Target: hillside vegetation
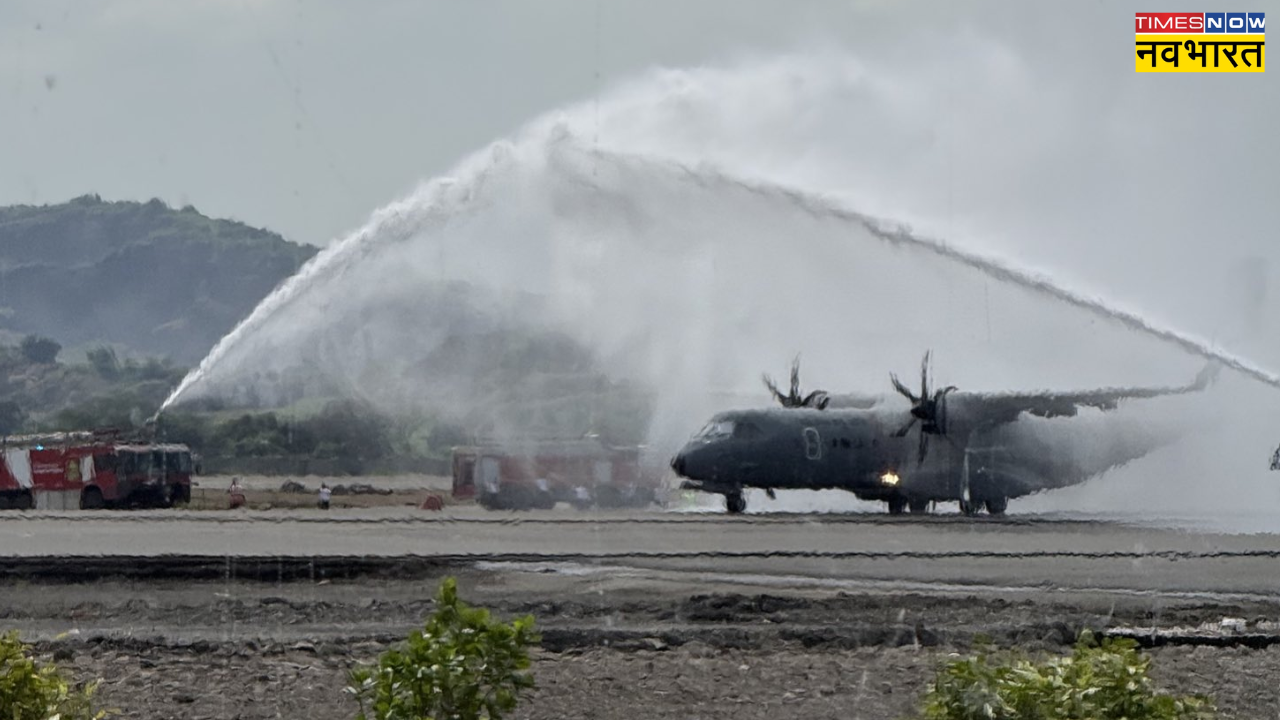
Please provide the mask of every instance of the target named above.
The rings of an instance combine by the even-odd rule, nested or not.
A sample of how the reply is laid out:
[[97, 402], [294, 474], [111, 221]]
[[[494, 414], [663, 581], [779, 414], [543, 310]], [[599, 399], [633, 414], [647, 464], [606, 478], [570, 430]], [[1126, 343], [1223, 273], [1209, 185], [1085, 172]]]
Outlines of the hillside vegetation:
[[[317, 251], [241, 223], [208, 218], [190, 207], [174, 210], [159, 202], [104, 202], [94, 195], [57, 205], [0, 207], [0, 436], [35, 431], [107, 429], [141, 431], [188, 369], [275, 287]], [[155, 429], [163, 439], [188, 443], [218, 471], [300, 473], [323, 467], [336, 472], [387, 472], [446, 461], [451, 446], [483, 437], [505, 434], [563, 438], [595, 433], [607, 441], [626, 444], [643, 442], [652, 400], [644, 389], [612, 380], [600, 371], [591, 353], [566, 336], [524, 328], [478, 329], [460, 318], [459, 329], [421, 356], [405, 356], [406, 371], [370, 402], [343, 377], [333, 377], [321, 362], [254, 374], [228, 394], [178, 405], [161, 417]], [[420, 307], [404, 307], [408, 329]], [[450, 305], [466, 304], [454, 287]]]
[[292, 243], [275, 233], [234, 221], [208, 218], [189, 206], [176, 211], [157, 199], [146, 202], [106, 202], [91, 194], [58, 205], [0, 207], [0, 329], [15, 337], [38, 332], [68, 347], [107, 344], [186, 364], [197, 362], [209, 349], [279, 283], [293, 274], [318, 248]]
[[[610, 443], [640, 443], [650, 409], [645, 394], [588, 373], [586, 385], [599, 393], [571, 392], [584, 376], [543, 374], [529, 356], [541, 357], [545, 363], [569, 350], [548, 338], [512, 338], [498, 358], [477, 368], [469, 387], [489, 389], [472, 413], [456, 414], [425, 407], [390, 414], [337, 392], [320, 378], [299, 381], [301, 392], [282, 403], [203, 401], [179, 406], [165, 413], [149, 431], [146, 424], [187, 371], [165, 360], [120, 358], [109, 346], [90, 347], [83, 361], [64, 361], [58, 342], [32, 334], [13, 345], [0, 344], [0, 443], [6, 435], [40, 431], [117, 429], [124, 432], [155, 431], [158, 439], [186, 443], [203, 456], [210, 471], [264, 474], [356, 474], [415, 471], [446, 472], [450, 449], [492, 432], [495, 415], [504, 415], [512, 432], [566, 438], [593, 431]], [[505, 379], [513, 388], [499, 393]], [[523, 369], [513, 373], [512, 363]]]
[[[275, 410], [260, 408], [198, 412], [180, 409], [163, 415], [154, 429], [158, 439], [186, 443], [208, 460], [212, 469], [236, 472], [272, 470], [296, 473], [320, 460], [329, 471], [355, 474], [408, 466], [421, 467], [427, 459], [441, 460], [452, 445], [466, 440], [461, 429], [423, 416], [391, 419], [358, 402], [335, 398], [313, 402], [311, 408]], [[86, 362], [62, 362], [59, 344], [50, 339], [30, 334], [17, 345], [0, 345], [0, 443], [6, 435], [57, 430], [116, 430], [131, 434], [145, 430], [149, 419], [187, 371], [166, 361], [120, 359], [109, 347], [90, 348]]]

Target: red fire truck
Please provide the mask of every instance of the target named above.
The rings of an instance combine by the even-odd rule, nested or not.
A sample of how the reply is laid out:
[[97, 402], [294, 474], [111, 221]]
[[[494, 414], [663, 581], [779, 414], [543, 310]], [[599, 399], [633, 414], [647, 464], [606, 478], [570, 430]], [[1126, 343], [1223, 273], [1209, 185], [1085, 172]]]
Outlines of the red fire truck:
[[0, 437], [0, 509], [99, 509], [107, 507], [165, 507], [189, 501], [194, 459], [186, 445], [129, 441], [112, 432], [74, 432]]
[[549, 509], [559, 502], [567, 502], [581, 509], [593, 506], [605, 508], [643, 507], [657, 501], [662, 474], [644, 471], [637, 447], [611, 447], [592, 437], [574, 440], [498, 442], [452, 448], [453, 496], [457, 499], [475, 498], [481, 506], [490, 509]]

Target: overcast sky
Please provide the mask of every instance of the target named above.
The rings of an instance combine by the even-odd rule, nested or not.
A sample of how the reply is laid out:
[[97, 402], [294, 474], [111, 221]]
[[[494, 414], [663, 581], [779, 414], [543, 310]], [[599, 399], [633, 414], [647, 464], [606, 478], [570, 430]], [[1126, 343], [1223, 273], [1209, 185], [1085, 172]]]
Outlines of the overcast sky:
[[[744, 52], [795, 49], [824, 27], [825, 8], [786, 10], [787, 2], [755, 8], [739, 2], [499, 2], [228, 0], [111, 0], [103, 2], [24, 0], [0, 3], [0, 59], [6, 110], [0, 117], [2, 136], [21, 140], [6, 151], [0, 203], [55, 202], [90, 191], [112, 198], [160, 198], [275, 228], [295, 240], [321, 244], [363, 222], [374, 209], [543, 112], [592, 96], [597, 90], [656, 65], [692, 66]], [[848, 21], [849, 13], [832, 3], [830, 18]]]
[[[372, 211], [544, 113], [607, 94], [658, 68], [735, 67], [786, 55], [854, 58], [868, 67], [876, 93], [821, 105], [828, 115], [815, 121], [810, 107], [770, 108], [808, 119], [792, 128], [767, 123], [724, 131], [735, 143], [707, 150], [709, 161], [837, 195], [965, 244], [1050, 271], [1191, 330], [1212, 335], [1250, 272], [1275, 284], [1280, 252], [1275, 222], [1280, 146], [1275, 131], [1280, 102], [1274, 70], [1261, 75], [1139, 75], [1132, 70], [1133, 10], [1203, 10], [1189, 2], [940, 2], [552, 1], [473, 2], [294, 0], [5, 0], [0, 15], [0, 204], [57, 202], [89, 192], [111, 199], [160, 199], [279, 231], [292, 240], [324, 245], [363, 223]], [[755, 112], [748, 102], [723, 113], [726, 127]], [[1280, 14], [1277, 3], [1253, 0], [1244, 9]], [[680, 151], [696, 162], [701, 147], [688, 137]], [[805, 159], [791, 168], [769, 153]], [[630, 128], [647, 108], [630, 105]]]

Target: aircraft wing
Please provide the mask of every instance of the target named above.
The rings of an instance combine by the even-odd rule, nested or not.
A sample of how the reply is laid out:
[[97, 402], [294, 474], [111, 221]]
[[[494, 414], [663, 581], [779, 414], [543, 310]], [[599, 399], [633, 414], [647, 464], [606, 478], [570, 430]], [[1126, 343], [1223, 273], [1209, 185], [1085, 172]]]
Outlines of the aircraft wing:
[[1046, 418], [1075, 416], [1081, 407], [1091, 407], [1106, 410], [1115, 409], [1122, 401], [1196, 392], [1205, 389], [1221, 368], [1214, 363], [1201, 371], [1191, 383], [1182, 386], [1113, 388], [1071, 392], [1043, 391], [1039, 392], [981, 393], [957, 391], [947, 396], [949, 412], [959, 415], [976, 424], [995, 424], [1012, 422], [1023, 413]]
[[841, 393], [839, 394], [830, 394], [827, 407], [838, 409], [850, 408], [855, 409], [870, 409], [885, 402], [887, 398], [885, 394], [851, 393]]

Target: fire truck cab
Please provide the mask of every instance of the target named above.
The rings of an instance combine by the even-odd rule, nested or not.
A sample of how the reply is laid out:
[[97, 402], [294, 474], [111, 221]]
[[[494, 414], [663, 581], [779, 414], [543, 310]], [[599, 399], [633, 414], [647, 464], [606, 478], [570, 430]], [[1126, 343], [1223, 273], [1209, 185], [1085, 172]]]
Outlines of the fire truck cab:
[[609, 447], [594, 437], [575, 440], [553, 441], [546, 440], [499, 442], [452, 448], [453, 496], [457, 499], [474, 499], [486, 509], [549, 509], [559, 502], [567, 502], [581, 509], [593, 506], [605, 508], [643, 507], [657, 501], [660, 478], [643, 472], [637, 447]]
[[110, 507], [166, 507], [190, 501], [191, 477], [195, 469], [191, 451], [186, 445], [123, 441], [109, 433], [52, 433], [43, 435], [0, 437], [0, 508], [19, 509], [98, 509]]

